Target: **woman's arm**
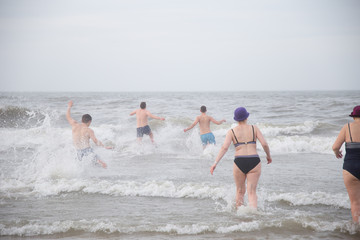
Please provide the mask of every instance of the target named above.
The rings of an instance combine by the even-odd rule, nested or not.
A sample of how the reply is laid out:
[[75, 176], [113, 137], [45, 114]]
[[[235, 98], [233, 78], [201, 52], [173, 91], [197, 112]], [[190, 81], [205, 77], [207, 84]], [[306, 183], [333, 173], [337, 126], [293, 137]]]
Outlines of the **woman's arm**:
[[261, 132], [257, 126], [254, 126], [256, 134], [257, 139], [259, 140], [266, 154], [266, 157], [269, 165], [272, 161], [272, 159], [270, 154], [270, 150], [269, 146], [267, 142], [263, 136]]
[[232, 139], [232, 137], [230, 131], [228, 131], [223, 144], [217, 156], [214, 164], [212, 165], [210, 171], [212, 175], [214, 171], [219, 161], [220, 161], [227, 151], [231, 143]]
[[346, 133], [346, 125], [344, 125], [339, 134], [332, 147], [333, 150], [336, 157], [338, 158], [342, 158], [342, 151], [340, 149], [342, 145], [345, 141]]

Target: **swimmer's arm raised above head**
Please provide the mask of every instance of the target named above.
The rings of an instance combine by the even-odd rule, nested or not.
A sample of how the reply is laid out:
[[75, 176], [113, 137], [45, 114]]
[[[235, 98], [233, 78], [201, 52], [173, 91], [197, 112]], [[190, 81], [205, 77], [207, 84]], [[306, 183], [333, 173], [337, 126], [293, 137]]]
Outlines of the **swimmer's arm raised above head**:
[[68, 103], [68, 109], [67, 107], [66, 117], [69, 123], [69, 124], [73, 126], [74, 125], [78, 123], [71, 117], [71, 113], [70, 112], [71, 108], [73, 105], [73, 101], [70, 100]]

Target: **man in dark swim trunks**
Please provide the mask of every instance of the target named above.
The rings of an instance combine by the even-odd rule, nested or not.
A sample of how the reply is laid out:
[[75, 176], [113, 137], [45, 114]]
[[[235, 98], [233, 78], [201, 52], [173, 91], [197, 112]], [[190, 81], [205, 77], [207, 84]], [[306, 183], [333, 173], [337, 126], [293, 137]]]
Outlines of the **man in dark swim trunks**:
[[146, 104], [145, 102], [141, 102], [140, 107], [140, 109], [137, 109], [130, 113], [130, 116], [136, 114], [137, 124], [137, 136], [138, 142], [141, 142], [144, 134], [149, 135], [150, 138], [153, 143], [154, 143], [153, 134], [148, 124], [148, 119], [149, 117], [155, 119], [161, 120], [165, 120], [165, 118], [159, 117], [152, 114], [147, 110], [146, 109]]

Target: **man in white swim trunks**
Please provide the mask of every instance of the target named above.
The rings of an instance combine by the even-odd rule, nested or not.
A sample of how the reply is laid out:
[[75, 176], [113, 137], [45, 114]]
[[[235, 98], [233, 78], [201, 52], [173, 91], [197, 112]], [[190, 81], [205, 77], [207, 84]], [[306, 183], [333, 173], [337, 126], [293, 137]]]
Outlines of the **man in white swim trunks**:
[[106, 163], [100, 160], [98, 155], [95, 154], [90, 146], [89, 140], [92, 139], [94, 143], [98, 146], [104, 147], [111, 150], [111, 147], [106, 147], [96, 138], [93, 130], [89, 127], [93, 118], [88, 114], [82, 115], [82, 122], [80, 123], [74, 120], [71, 116], [70, 110], [73, 105], [73, 101], [69, 101], [67, 110], [66, 117], [69, 123], [72, 127], [72, 133], [73, 141], [74, 145], [77, 150], [77, 155], [80, 162], [84, 158], [89, 158], [95, 163], [100, 164], [103, 168], [107, 167]]
[[201, 139], [204, 148], [209, 144], [216, 144], [215, 138], [213, 134], [210, 129], [210, 122], [212, 122], [218, 125], [222, 124], [222, 123], [227, 121], [225, 120], [217, 121], [210, 116], [209, 117], [206, 113], [207, 111], [206, 106], [201, 106], [200, 110], [201, 114], [202, 115], [197, 116], [195, 120], [191, 126], [183, 130], [185, 132], [191, 129], [198, 123], [199, 123]]
[[144, 134], [149, 135], [150, 138], [153, 143], [154, 143], [153, 133], [152, 132], [148, 124], [148, 119], [149, 117], [155, 119], [161, 120], [164, 121], [165, 119], [166, 118], [156, 116], [150, 113], [146, 108], [146, 102], [141, 102], [140, 107], [140, 109], [137, 109], [130, 113], [130, 116], [136, 114], [137, 124], [137, 138], [138, 142], [141, 142]]

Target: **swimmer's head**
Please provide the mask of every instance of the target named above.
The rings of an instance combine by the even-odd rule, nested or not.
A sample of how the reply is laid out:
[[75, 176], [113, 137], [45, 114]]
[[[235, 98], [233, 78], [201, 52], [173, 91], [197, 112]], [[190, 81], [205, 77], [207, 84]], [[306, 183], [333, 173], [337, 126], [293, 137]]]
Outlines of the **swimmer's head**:
[[355, 106], [353, 110], [349, 116], [355, 118], [360, 118], [360, 105], [356, 106]]
[[145, 109], [146, 107], [146, 102], [141, 102], [140, 107], [141, 109]]
[[201, 106], [200, 110], [203, 114], [204, 113], [207, 111], [206, 106]]
[[237, 108], [234, 112], [234, 120], [239, 122], [242, 121], [246, 120], [249, 116], [249, 114], [245, 108], [244, 107], [241, 107]]
[[84, 114], [82, 117], [82, 122], [86, 124], [89, 123], [91, 123], [92, 119], [92, 117], [88, 114]]

